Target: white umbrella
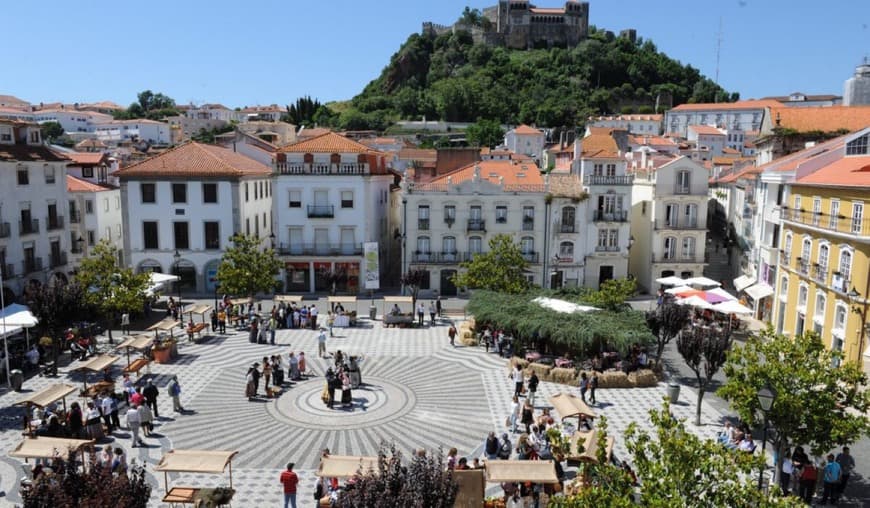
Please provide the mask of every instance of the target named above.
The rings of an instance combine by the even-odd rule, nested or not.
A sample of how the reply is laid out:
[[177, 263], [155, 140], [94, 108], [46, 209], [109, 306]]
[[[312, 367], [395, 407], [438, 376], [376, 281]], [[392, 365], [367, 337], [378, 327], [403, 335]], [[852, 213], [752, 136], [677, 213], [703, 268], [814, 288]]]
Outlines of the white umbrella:
[[39, 320], [30, 312], [28, 307], [20, 304], [13, 303], [0, 310], [0, 322], [2, 322], [4, 327], [20, 327], [25, 329], [26, 347], [29, 351], [29, 328], [36, 326]]
[[706, 287], [718, 287], [722, 284], [712, 279], [706, 277], [700, 276], [686, 279], [686, 284], [695, 286], [694, 285]]
[[698, 291], [688, 286], [678, 286], [680, 287], [676, 287], [665, 290], [666, 293], [675, 295], [679, 296], [681, 293], [693, 291]]
[[661, 285], [680, 286], [687, 286], [687, 281], [679, 277], [672, 276], [665, 277], [656, 279], [656, 283]]
[[714, 309], [714, 306], [702, 298], [698, 296], [692, 296], [687, 298], [679, 299], [676, 303], [680, 305], [686, 305], [698, 308], [705, 309]]
[[712, 306], [712, 310], [720, 313], [727, 314], [752, 314], [753, 312], [751, 309], [745, 306], [734, 300], [729, 300]]

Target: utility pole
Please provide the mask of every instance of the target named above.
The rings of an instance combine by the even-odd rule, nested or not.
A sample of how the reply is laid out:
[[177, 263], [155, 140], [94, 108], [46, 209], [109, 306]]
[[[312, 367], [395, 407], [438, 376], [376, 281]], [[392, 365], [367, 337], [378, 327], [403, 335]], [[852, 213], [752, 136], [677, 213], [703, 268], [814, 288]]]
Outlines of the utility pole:
[[[723, 39], [723, 19], [720, 15], [719, 24], [719, 28], [717, 34], [716, 54], [715, 77], [715, 83], [718, 87], [719, 83], [720, 59], [721, 55], [721, 50]], [[718, 93], [714, 97], [714, 102], [718, 102]]]

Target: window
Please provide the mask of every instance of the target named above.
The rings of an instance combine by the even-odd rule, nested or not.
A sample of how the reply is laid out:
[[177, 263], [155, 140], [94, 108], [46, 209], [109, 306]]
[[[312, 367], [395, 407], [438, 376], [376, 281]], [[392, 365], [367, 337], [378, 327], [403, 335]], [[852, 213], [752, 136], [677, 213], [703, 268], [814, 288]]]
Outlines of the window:
[[502, 224], [507, 223], [507, 206], [503, 206], [499, 205], [501, 206], [496, 206], [496, 210], [495, 217], [496, 223]]
[[250, 235], [250, 218], [246, 218], [246, 222], [245, 233], [246, 235]]
[[690, 193], [690, 172], [687, 170], [684, 170], [677, 172], [676, 193], [681, 194], [686, 194]]
[[870, 146], [870, 135], [865, 135], [846, 143], [846, 155], [866, 155], [870, 152], [868, 152], [868, 146]]
[[111, 241], [111, 227], [108, 227], [108, 225], [105, 229], [105, 234], [103, 238], [108, 241]]
[[429, 254], [430, 250], [430, 238], [427, 236], [417, 237], [417, 254]]
[[37, 130], [31, 130], [30, 133], [30, 143], [33, 144], [40, 143], [40, 132]]
[[442, 239], [442, 252], [444, 255], [448, 255], [452, 256], [456, 254], [457, 251], [456, 246], [456, 238], [452, 236], [447, 236]]
[[103, 205], [104, 211], [105, 212], [109, 212], [110, 207], [109, 200], [108, 198], [104, 198], [103, 201], [104, 207]]
[[482, 238], [477, 236], [469, 237], [469, 252], [473, 254], [478, 254], [482, 252]]
[[472, 221], [476, 221], [478, 222], [482, 220], [482, 207], [480, 206], [471, 206], [470, 209], [470, 217]]
[[88, 214], [93, 214], [94, 212], [94, 204], [93, 200], [86, 200], [85, 203], [85, 213]]
[[835, 312], [834, 318], [833, 329], [838, 330], [844, 331], [846, 326], [847, 310], [845, 306], [841, 305], [837, 305]]
[[606, 248], [607, 244], [608, 233], [606, 229], [598, 229], [598, 236], [597, 247], [602, 249]]
[[203, 201], [205, 203], [217, 203], [217, 183], [202, 183]]
[[802, 208], [802, 204], [801, 197], [800, 195], [796, 195], [795, 197], [794, 195], [794, 209], [800, 211]]
[[574, 246], [573, 242], [564, 241], [560, 243], [559, 254], [560, 259], [573, 259], [574, 251]]
[[685, 237], [682, 241], [682, 258], [685, 260], [693, 260], [695, 253], [695, 238], [691, 237]]
[[172, 203], [187, 203], [187, 185], [184, 183], [172, 183]]
[[602, 164], [594, 164], [593, 167], [593, 175], [596, 176], [603, 176], [604, 165]]
[[116, 224], [115, 228], [116, 232], [116, 238], [120, 239], [122, 235], [121, 224]]
[[353, 191], [341, 191], [341, 208], [353, 208], [354, 204]]
[[678, 216], [679, 204], [667, 204], [665, 208], [665, 227], [676, 227], [678, 223]]
[[254, 200], [255, 200], [259, 199], [258, 182], [253, 182], [253, 186]]
[[838, 228], [839, 210], [839, 200], [832, 199], [830, 205], [830, 210], [829, 221], [828, 228], [835, 230]]
[[826, 274], [828, 266], [829, 258], [829, 246], [826, 244], [821, 244], [819, 247], [818, 261], [819, 269], [823, 276]]
[[444, 215], [445, 223], [449, 224], [453, 224], [455, 222], [456, 214], [456, 207], [453, 205], [446, 205], [444, 208]]
[[784, 238], [783, 250], [783, 254], [786, 263], [789, 263], [791, 258], [792, 242], [792, 234], [787, 234]]
[[204, 224], [204, 237], [205, 249], [210, 250], [215, 250], [220, 249], [219, 222], [215, 221], [206, 221]]
[[45, 184], [55, 184], [55, 169], [48, 165], [44, 165], [44, 170]]
[[95, 233], [96, 232], [92, 230], [88, 230], [86, 233], [87, 239], [87, 244], [90, 246], [94, 246], [96, 242]]
[[804, 262], [809, 262], [810, 260], [811, 244], [811, 240], [808, 238], [804, 238], [803, 243], [802, 241], [801, 260]]
[[821, 199], [816, 196], [813, 200], [813, 210], [812, 225], [817, 226], [819, 225], [821, 218]]
[[156, 189], [154, 183], [140, 183], [140, 191], [142, 203], [156, 203]]
[[94, 172], [92, 167], [86, 167], [82, 168], [82, 177], [85, 178], [93, 178], [94, 176]]
[[530, 254], [534, 253], [534, 237], [522, 237], [520, 244], [522, 254]]
[[611, 163], [606, 165], [606, 171], [605, 175], [609, 177], [617, 176], [616, 175], [616, 164]]
[[685, 221], [684, 226], [693, 228], [697, 226], [697, 220], [698, 216], [696, 204], [689, 204], [685, 206]]
[[824, 318], [825, 311], [826, 299], [822, 292], [817, 292], [814, 310], [814, 314], [815, 318]]
[[608, 232], [608, 241], [607, 246], [609, 251], [614, 251], [618, 250], [619, 244], [618, 236], [619, 230], [617, 229], [609, 229]]
[[29, 185], [29, 173], [27, 168], [19, 166], [17, 173], [17, 181], [18, 185]]
[[804, 307], [807, 303], [808, 297], [808, 289], [806, 285], [801, 285], [799, 289], [798, 302], [798, 306]]
[[120, 210], [121, 208], [121, 201], [119, 196], [116, 196], [115, 199], [115, 208], [116, 210]]
[[672, 260], [676, 258], [677, 240], [675, 237], [666, 237], [664, 240], [663, 250], [664, 248], [663, 258], [667, 260]]
[[851, 232], [857, 234], [863, 234], [863, 202], [852, 202], [852, 209]]
[[845, 249], [841, 249], [840, 254], [838, 271], [839, 271], [841, 277], [847, 282], [850, 278], [851, 267], [852, 261], [852, 254], [851, 250]]
[[143, 224], [143, 249], [159, 249], [158, 238], [158, 223], [155, 221], [145, 221]]
[[418, 205], [418, 229], [423, 230], [428, 230], [430, 226], [429, 222], [430, 220], [430, 210], [428, 205]]
[[781, 280], [779, 294], [781, 298], [787, 298], [788, 296], [789, 281], [787, 276], [783, 276]]
[[174, 231], [175, 249], [189, 249], [189, 231], [187, 222], [173, 222]]
[[244, 190], [245, 202], [248, 202], [249, 200], [249, 186], [248, 182], [245, 182], [244, 186]]
[[301, 191], [297, 190], [289, 190], [289, 208], [301, 208]]

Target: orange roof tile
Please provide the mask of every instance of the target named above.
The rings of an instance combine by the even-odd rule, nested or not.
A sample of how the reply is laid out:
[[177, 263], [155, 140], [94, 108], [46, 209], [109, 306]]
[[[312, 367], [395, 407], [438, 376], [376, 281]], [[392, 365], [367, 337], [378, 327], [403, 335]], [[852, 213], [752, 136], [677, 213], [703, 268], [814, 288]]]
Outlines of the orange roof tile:
[[104, 159], [108, 158], [107, 154], [99, 152], [65, 152], [65, 155], [72, 161], [72, 165], [95, 165], [104, 162]]
[[409, 160], [428, 161], [433, 162], [437, 160], [437, 149], [402, 148], [398, 153], [398, 158], [402, 160]]
[[736, 158], [728, 157], [714, 157], [713, 156], [712, 161], [714, 165], [733, 165]]
[[539, 130], [524, 124], [517, 127], [513, 130], [515, 134], [522, 135], [543, 135], [543, 133]]
[[731, 103], [705, 103], [683, 104], [673, 108], [671, 111], [692, 111], [715, 110], [740, 110], [751, 109], [774, 108], [782, 106], [778, 101], [768, 100], [744, 100]]
[[694, 131], [700, 135], [706, 135], [725, 136], [725, 134], [717, 128], [712, 126], [706, 125], [689, 125], [688, 128]]
[[843, 149], [846, 136], [845, 135], [827, 141], [769, 162], [758, 167], [764, 171], [779, 172], [788, 172], [793, 171], [802, 163], [819, 155], [840, 149]]
[[170, 178], [211, 177], [238, 178], [246, 176], [264, 176], [273, 173], [271, 168], [245, 156], [226, 148], [194, 142], [189, 142], [165, 151], [160, 154], [112, 173], [122, 179], [139, 177], [148, 178]]
[[829, 186], [844, 187], [870, 187], [870, 156], [845, 156], [840, 159], [796, 180], [795, 185]]
[[302, 128], [297, 134], [298, 139], [306, 139], [314, 137], [320, 136], [327, 133], [332, 132], [329, 128], [320, 128], [314, 127], [316, 128]]
[[633, 144], [643, 145], [644, 144], [652, 146], [655, 145], [661, 145], [676, 146], [676, 143], [671, 139], [660, 136], [656, 136], [637, 135], [629, 137], [630, 141]]
[[430, 183], [437, 183], [446, 184], [449, 177], [453, 185], [473, 178], [476, 166], [479, 166], [481, 179], [489, 181], [494, 184], [499, 184], [502, 176], [505, 185], [543, 185], [543, 179], [537, 165], [533, 162], [520, 162], [508, 160], [486, 160], [473, 163], [450, 172], [433, 179]]
[[726, 154], [740, 154], [741, 152], [737, 150], [730, 147], [724, 147], [723, 149], [723, 153]]
[[91, 182], [71, 175], [67, 175], [67, 192], [99, 192], [113, 190], [113, 187], [96, 184]]
[[590, 134], [581, 140], [581, 158], [615, 158], [619, 156], [619, 150], [616, 141], [612, 135], [614, 129], [609, 128], [589, 127]]
[[854, 132], [870, 125], [870, 106], [847, 106], [837, 105], [824, 107], [779, 107], [771, 109], [771, 117], [774, 126], [792, 129], [802, 132], [816, 131], [827, 132], [834, 132], [840, 130]]
[[333, 132], [330, 131], [319, 136], [305, 139], [286, 145], [278, 150], [279, 152], [290, 153], [381, 153], [363, 144]]

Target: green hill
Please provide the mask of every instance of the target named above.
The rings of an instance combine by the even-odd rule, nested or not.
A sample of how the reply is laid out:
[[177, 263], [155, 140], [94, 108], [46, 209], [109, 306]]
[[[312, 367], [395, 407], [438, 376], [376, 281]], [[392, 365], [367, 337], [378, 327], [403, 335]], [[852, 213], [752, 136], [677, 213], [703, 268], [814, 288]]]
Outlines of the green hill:
[[377, 78], [368, 84], [343, 112], [334, 114], [333, 123], [345, 129], [383, 129], [396, 120], [421, 118], [471, 122], [484, 118], [511, 124], [526, 123], [552, 127], [582, 125], [590, 114], [653, 112], [658, 97], [660, 110], [686, 102], [734, 101], [738, 94], [728, 94], [690, 65], [684, 65], [659, 51], [651, 41], [633, 40], [590, 27], [590, 37], [573, 48], [514, 50], [474, 43], [470, 34], [466, 32], [431, 35], [413, 34], [406, 41]]

